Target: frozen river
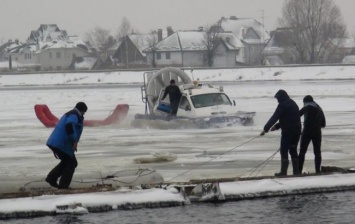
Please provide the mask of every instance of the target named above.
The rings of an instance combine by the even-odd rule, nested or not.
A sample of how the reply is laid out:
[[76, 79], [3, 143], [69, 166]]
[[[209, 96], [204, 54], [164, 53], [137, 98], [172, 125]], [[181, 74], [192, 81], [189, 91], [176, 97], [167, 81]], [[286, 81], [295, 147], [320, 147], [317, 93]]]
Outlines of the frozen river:
[[[181, 173], [191, 169], [193, 170], [173, 180], [176, 181], [200, 178], [227, 177], [249, 176], [249, 171], [267, 159], [279, 148], [280, 132], [269, 133], [262, 137], [257, 137], [278, 104], [273, 97], [277, 90], [285, 89], [301, 108], [303, 96], [310, 94], [323, 107], [327, 121], [327, 126], [323, 131], [323, 166], [353, 166], [355, 157], [354, 147], [355, 143], [355, 121], [354, 117], [355, 107], [355, 81], [327, 80], [329, 81], [263, 81], [235, 83], [223, 83], [227, 94], [236, 101], [238, 110], [255, 111], [254, 125], [211, 129], [171, 129], [167, 124], [158, 124], [153, 127], [133, 128], [130, 124], [135, 114], [144, 112], [144, 105], [141, 101], [140, 85], [112, 85], [57, 87], [16, 87], [2, 88], [0, 91], [2, 106], [0, 113], [0, 181], [26, 182], [44, 178], [48, 172], [57, 162], [45, 143], [52, 129], [44, 127], [36, 117], [33, 107], [37, 104], [47, 104], [53, 113], [59, 117], [74, 106], [79, 101], [85, 101], [89, 108], [85, 119], [104, 119], [118, 104], [125, 103], [130, 105], [128, 116], [123, 123], [104, 127], [86, 127], [79, 145], [77, 156], [79, 164], [74, 177], [89, 176], [93, 173], [104, 176], [125, 169], [141, 167], [150, 167], [161, 173], [166, 180], [170, 180]], [[166, 163], [144, 164], [135, 164], [133, 159], [144, 156], [149, 156], [151, 152], [170, 152], [177, 155], [177, 160]], [[280, 157], [276, 155], [264, 168], [250, 175], [271, 175], [279, 169]], [[312, 145], [306, 156], [305, 171], [314, 172]], [[220, 155], [221, 156], [196, 169], [193, 168]]]

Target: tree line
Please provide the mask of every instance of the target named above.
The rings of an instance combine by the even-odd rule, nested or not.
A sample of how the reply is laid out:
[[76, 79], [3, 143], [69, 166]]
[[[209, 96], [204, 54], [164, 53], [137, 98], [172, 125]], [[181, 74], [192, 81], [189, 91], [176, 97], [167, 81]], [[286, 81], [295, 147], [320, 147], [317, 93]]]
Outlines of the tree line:
[[[298, 63], [322, 63], [336, 50], [338, 46], [342, 44], [341, 39], [347, 36], [347, 29], [342, 17], [339, 7], [335, 4], [333, 0], [285, 0], [282, 10], [281, 16], [278, 20], [279, 27], [285, 28], [289, 28], [288, 37], [288, 53], [295, 55], [298, 59]], [[112, 36], [109, 30], [104, 29], [100, 27], [96, 27], [86, 33], [85, 38], [87, 44], [97, 50], [98, 55], [107, 55], [110, 49], [129, 34], [134, 33], [139, 33], [139, 31], [133, 29], [128, 19], [123, 17], [117, 32], [116, 36]], [[206, 47], [208, 51], [207, 63], [210, 67], [213, 63], [214, 52], [218, 41], [218, 36], [211, 28], [206, 39]], [[154, 47], [158, 40], [152, 36], [150, 43], [150, 47], [154, 52]]]

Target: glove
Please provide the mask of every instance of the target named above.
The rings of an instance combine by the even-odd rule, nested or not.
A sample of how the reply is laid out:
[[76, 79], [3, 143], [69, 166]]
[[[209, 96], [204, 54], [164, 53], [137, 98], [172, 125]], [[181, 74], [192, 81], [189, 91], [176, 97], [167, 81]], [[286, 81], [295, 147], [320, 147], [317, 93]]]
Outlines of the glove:
[[264, 136], [266, 132], [263, 130], [260, 134], [260, 136]]

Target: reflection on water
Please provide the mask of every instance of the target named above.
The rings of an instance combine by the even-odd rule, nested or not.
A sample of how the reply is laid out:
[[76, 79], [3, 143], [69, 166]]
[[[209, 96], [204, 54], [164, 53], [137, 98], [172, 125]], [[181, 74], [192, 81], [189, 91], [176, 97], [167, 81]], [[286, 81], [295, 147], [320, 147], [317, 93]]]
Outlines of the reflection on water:
[[6, 223], [20, 224], [21, 223], [55, 223], [59, 224], [90, 223], [118, 223], [122, 224], [127, 223], [146, 224], [169, 223], [174, 224], [197, 223], [203, 224], [206, 223], [216, 224], [233, 223], [303, 223], [354, 223], [355, 216], [352, 211], [355, 205], [354, 191], [335, 193], [280, 197], [252, 200], [239, 201], [235, 202], [219, 203], [194, 204], [183, 207], [179, 207], [155, 209], [145, 209], [125, 211], [113, 211], [105, 213], [95, 213], [83, 215], [60, 215], [52, 217], [44, 217], [31, 219], [11, 220], [7, 220]]

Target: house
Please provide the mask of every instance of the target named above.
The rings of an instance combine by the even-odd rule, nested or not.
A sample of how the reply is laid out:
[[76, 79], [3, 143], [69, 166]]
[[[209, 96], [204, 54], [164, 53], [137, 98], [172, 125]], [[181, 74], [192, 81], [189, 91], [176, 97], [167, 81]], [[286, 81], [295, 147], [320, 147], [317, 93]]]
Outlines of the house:
[[119, 43], [117, 49], [113, 55], [113, 57], [118, 67], [132, 67], [142, 65], [147, 65], [147, 63], [146, 54], [142, 51], [145, 49], [149, 47], [149, 41], [152, 35], [155, 35], [153, 34], [129, 34], [122, 38], [122, 39]]
[[[297, 46], [301, 45], [296, 43], [301, 40], [302, 42], [304, 31], [294, 28], [278, 28], [272, 32], [272, 36], [265, 47], [262, 53], [264, 58], [263, 60], [264, 64], [268, 64], [273, 65], [273, 63], [279, 64], [281, 61], [285, 64], [296, 64], [303, 63], [310, 60], [310, 54], [305, 50], [303, 51], [303, 55], [299, 55], [302, 49], [297, 49]], [[324, 42], [321, 47], [320, 45], [315, 48], [319, 62], [328, 63], [340, 63], [345, 56], [350, 55], [355, 51], [355, 38], [336, 38], [329, 41]], [[306, 34], [304, 36], [308, 35]]]
[[238, 62], [250, 65], [256, 65], [261, 64], [262, 60], [262, 51], [270, 37], [263, 24], [260, 23], [254, 19], [250, 18], [237, 18], [236, 16], [232, 16], [229, 18], [222, 17], [216, 24], [211, 27], [211, 32], [217, 32], [221, 33], [226, 32], [232, 32], [244, 45], [243, 55], [239, 57]]
[[36, 50], [37, 58], [38, 63], [41, 65], [41, 70], [64, 70], [68, 69], [73, 60], [77, 57], [86, 57], [90, 56], [92, 52], [86, 44], [77, 36], [69, 36], [65, 30], [60, 30], [56, 24], [43, 24], [35, 31], [31, 31], [29, 38], [27, 40], [28, 43], [35, 43], [37, 48]]
[[244, 54], [245, 47], [241, 40], [236, 37], [232, 32], [225, 32], [223, 33], [219, 33], [218, 35], [221, 39], [221, 44], [218, 46], [216, 56], [214, 59], [214, 67], [233, 67], [238, 65], [243, 64]]
[[34, 44], [28, 43], [22, 43], [17, 40], [14, 41], [16, 42], [8, 42], [7, 44], [3, 45], [4, 50], [3, 48], [1, 55], [1, 61], [5, 62], [9, 65], [2, 69], [3, 70], [39, 70], [40, 66], [37, 62], [37, 59], [35, 54], [36, 48]]
[[[330, 55], [329, 56], [329, 61], [333, 63], [343, 63], [349, 60], [350, 59], [343, 60], [346, 56], [355, 55], [355, 38], [338, 38], [331, 41], [332, 48], [334, 49]], [[350, 57], [349, 57], [347, 58], [352, 58]]]
[[262, 52], [263, 58], [263, 64], [268, 65], [292, 64], [299, 63], [300, 58], [298, 52], [294, 48], [294, 44], [292, 43], [294, 34], [294, 30], [291, 28], [278, 28], [272, 32], [272, 35]]
[[118, 47], [114, 54], [113, 53], [113, 58], [118, 67], [139, 67], [148, 65], [147, 60], [146, 54], [144, 50], [151, 47], [160, 41], [165, 37], [172, 35], [173, 31], [171, 27], [168, 26], [165, 33], [162, 29], [158, 29], [157, 32], [153, 32], [150, 34], [129, 34], [123, 37], [119, 42]]
[[[152, 47], [147, 49], [144, 51], [147, 55], [147, 60], [148, 64], [160, 67], [165, 66], [194, 67], [204, 67], [208, 66], [207, 57], [208, 48], [207, 43], [208, 33], [200, 28], [199, 30], [193, 31], [178, 31], [165, 38]], [[220, 41], [218, 45], [213, 57], [213, 67], [217, 67], [236, 66], [236, 56], [238, 53], [242, 44], [230, 33], [230, 34], [221, 35], [219, 39]]]
[[[15, 65], [12, 69], [23, 70], [67, 70], [72, 63], [78, 57], [87, 57], [91, 56], [92, 52], [84, 42], [77, 36], [69, 36], [65, 30], [60, 30], [56, 24], [43, 24], [36, 30], [31, 32], [25, 44], [17, 41], [11, 44], [8, 44], [5, 49], [5, 53], [0, 54], [0, 60], [11, 60]], [[11, 66], [10, 61], [8, 66]]]
[[1, 57], [5, 60], [9, 60], [9, 67], [16, 62], [16, 66], [11, 69], [26, 70], [64, 70], [69, 69], [70, 64], [74, 61], [76, 57], [86, 57], [91, 55], [91, 51], [83, 41], [77, 36], [69, 36], [65, 30], [60, 30], [56, 24], [43, 24], [36, 30], [31, 32], [26, 42], [27, 43], [19, 43], [18, 41], [6, 47], [6, 53]]

